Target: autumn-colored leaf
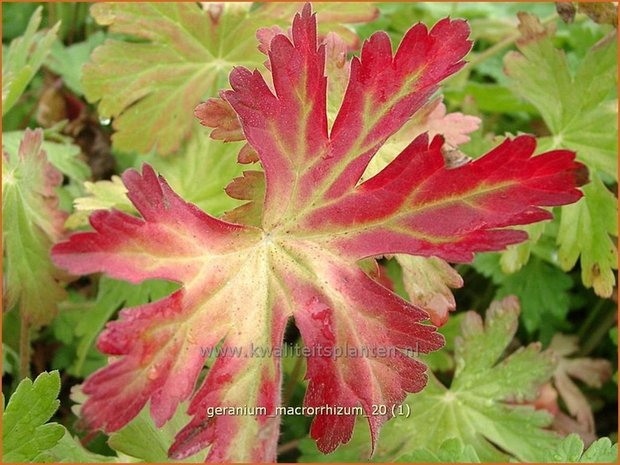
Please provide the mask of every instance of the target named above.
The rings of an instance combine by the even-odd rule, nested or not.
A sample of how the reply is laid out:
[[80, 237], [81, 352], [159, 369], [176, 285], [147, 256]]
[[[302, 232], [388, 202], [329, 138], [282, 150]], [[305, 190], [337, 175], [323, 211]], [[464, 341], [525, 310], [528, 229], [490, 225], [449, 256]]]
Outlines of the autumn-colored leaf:
[[[99, 114], [104, 117], [112, 117], [115, 132], [112, 137], [115, 147], [125, 151], [135, 151], [145, 154], [155, 149], [159, 155], [167, 155], [176, 151], [190, 134], [193, 121], [187, 117], [198, 103], [224, 85], [226, 77], [234, 65], [259, 66], [264, 58], [255, 47], [255, 32], [258, 28], [287, 24], [289, 18], [301, 5], [293, 3], [267, 4], [250, 13], [250, 4], [226, 3], [205, 3], [203, 7], [195, 3], [99, 3], [92, 6], [91, 12], [98, 24], [110, 27], [109, 32], [125, 34], [127, 40], [109, 39], [92, 54], [90, 62], [84, 66], [82, 83], [86, 97], [92, 102], [99, 102]], [[354, 32], [340, 23], [356, 23], [371, 21], [378, 12], [372, 4], [352, 5], [325, 3], [318, 6], [319, 16], [324, 17], [329, 27], [338, 27], [338, 31], [347, 36], [349, 47], [355, 47], [358, 40]]]
[[[455, 165], [468, 161], [455, 147], [469, 141], [469, 133], [476, 130], [481, 122], [479, 118], [458, 113], [447, 113], [441, 98], [437, 98], [428, 103], [421, 109], [394, 135], [383, 145], [367, 166], [363, 179], [371, 177], [379, 172], [397, 156], [414, 138], [426, 131], [432, 137], [439, 134], [445, 137], [443, 152], [445, 159]], [[412, 302], [429, 312], [432, 322], [439, 326], [446, 322], [448, 312], [455, 309], [455, 303], [450, 288], [462, 286], [462, 280], [454, 270], [443, 260], [436, 258], [431, 259], [397, 255], [397, 259], [403, 268], [405, 284]], [[347, 58], [347, 45], [337, 34], [329, 33], [324, 40], [325, 50], [325, 73], [328, 78], [327, 103], [328, 122], [332, 123], [342, 102], [349, 78], [350, 62]], [[245, 140], [241, 126], [236, 114], [230, 105], [222, 98], [213, 98], [197, 106], [195, 113], [203, 125], [212, 128], [211, 138], [227, 141]], [[249, 210], [263, 200], [264, 190], [257, 192], [257, 197], [246, 197], [241, 200], [252, 200], [247, 205], [231, 213], [234, 220], [243, 222], [244, 211]], [[272, 40], [278, 33], [278, 28], [259, 30], [258, 37], [261, 43], [261, 50], [267, 55]], [[258, 156], [245, 157], [248, 145], [246, 143], [238, 158], [240, 163], [258, 162]], [[253, 175], [252, 183], [259, 182], [259, 173]], [[241, 180], [237, 183], [244, 183], [250, 180]]]
[[[515, 296], [491, 303], [483, 319], [476, 311], [461, 313], [460, 330], [454, 340], [454, 374], [447, 385], [432, 374], [424, 391], [408, 395], [403, 407], [411, 415], [401, 415], [386, 424], [381, 433], [376, 461], [382, 463], [411, 462], [410, 452], [422, 447], [433, 453], [440, 452], [446, 439], [456, 438], [472, 447], [483, 463], [506, 463], [516, 459], [522, 462], [540, 462], [544, 453], [558, 444], [560, 436], [548, 430], [553, 418], [548, 412], [535, 410], [532, 406], [519, 403], [536, 398], [540, 388], [552, 375], [557, 362], [552, 351], [541, 351], [541, 343], [533, 343], [513, 350], [514, 337], [518, 327], [519, 305]], [[330, 463], [362, 461], [369, 446], [357, 430], [351, 442], [324, 459]], [[314, 446], [302, 441], [302, 462], [319, 462]]]
[[556, 334], [551, 341], [549, 348], [559, 356], [559, 362], [553, 377], [555, 387], [563, 400], [570, 414], [574, 416], [579, 424], [583, 426], [585, 433], [594, 434], [594, 417], [590, 404], [575, 382], [571, 378], [581, 381], [588, 386], [600, 388], [604, 382], [611, 378], [612, 372], [612, 366], [608, 360], [585, 357], [571, 357], [579, 348], [576, 336], [569, 336], [561, 334]]
[[438, 326], [445, 324], [448, 318], [448, 313], [455, 310], [456, 304], [451, 288], [460, 288], [463, 284], [463, 280], [457, 271], [443, 260], [436, 257], [420, 257], [402, 254], [397, 254], [396, 259], [402, 268], [404, 285], [411, 302], [427, 311], [433, 323]]
[[[252, 36], [238, 26], [247, 13], [234, 10], [225, 12], [216, 19], [194, 3], [100, 3], [91, 6], [91, 13], [99, 24], [108, 26], [111, 33], [122, 33], [141, 41], [135, 42], [109, 39], [92, 54], [90, 63], [85, 64], [82, 81], [86, 97], [92, 102], [99, 102], [99, 114], [103, 117], [112, 117], [115, 130], [112, 140], [118, 149], [147, 153], [156, 147], [159, 154], [168, 154], [178, 149], [190, 132], [192, 121], [186, 116], [203, 96], [219, 86], [228, 68], [222, 72], [220, 67], [242, 59], [247, 50], [252, 57], [251, 45]], [[220, 54], [220, 45], [224, 43], [229, 34], [237, 34], [235, 53]]]
[[212, 98], [196, 107], [194, 113], [202, 125], [214, 128], [210, 135], [214, 139], [228, 142], [245, 140], [243, 133], [236, 114], [230, 105], [225, 101], [219, 98]]
[[62, 238], [66, 214], [58, 209], [58, 197], [55, 189], [62, 184], [63, 175], [48, 162], [46, 154], [42, 149], [43, 131], [39, 129], [34, 131], [27, 129], [16, 153], [5, 149], [2, 170], [3, 252], [4, 257], [6, 286], [4, 290], [5, 308], [10, 309], [17, 303], [26, 321], [35, 326], [46, 324], [53, 318], [57, 311], [57, 304], [65, 298], [65, 292], [58, 282], [62, 275], [52, 264], [49, 256], [50, 246]]
[[[447, 143], [443, 153], [449, 159], [451, 154], [457, 153], [456, 147], [469, 141], [468, 134], [478, 129], [481, 120], [477, 117], [458, 113], [448, 113], [440, 97], [429, 102], [412, 117], [404, 126], [383, 145], [366, 170], [366, 177], [371, 177], [393, 160], [414, 138], [426, 131], [432, 139], [435, 135], [442, 135]], [[328, 123], [332, 125], [340, 107], [348, 84], [351, 63], [347, 58], [347, 43], [335, 33], [328, 33], [323, 42], [325, 49], [325, 74], [328, 79], [327, 102]], [[211, 138], [228, 142], [246, 140], [236, 114], [224, 98], [209, 98], [197, 106], [194, 113], [202, 125], [211, 128]], [[262, 28], [257, 34], [261, 44], [259, 49], [267, 55], [270, 49], [271, 41], [276, 35], [284, 33], [278, 28]], [[250, 157], [240, 152], [239, 163], [248, 163], [258, 161], [258, 157]], [[272, 86], [271, 77], [268, 73], [266, 77], [268, 85]], [[247, 144], [242, 151], [247, 150]]]
[[[456, 147], [469, 141], [468, 134], [479, 128], [480, 118], [459, 113], [447, 113], [441, 97], [427, 103], [395, 134], [381, 147], [366, 168], [363, 179], [372, 177], [384, 168], [417, 136], [426, 132], [431, 137], [441, 135], [446, 139], [442, 154], [451, 167], [470, 161]], [[462, 286], [462, 278], [444, 261], [438, 258], [410, 257], [397, 255], [397, 259], [403, 268], [405, 285], [413, 303], [422, 307], [429, 313], [434, 324], [441, 325], [446, 322], [448, 312], [455, 309], [455, 303], [450, 288]], [[348, 84], [351, 63], [347, 58], [347, 43], [335, 33], [328, 33], [323, 41], [325, 49], [325, 73], [327, 77], [327, 107], [328, 123], [332, 124], [340, 107]], [[203, 126], [212, 128], [211, 137], [218, 140], [231, 141], [245, 140], [240, 122], [231, 106], [223, 98], [213, 98], [197, 106], [195, 114]], [[262, 53], [268, 54], [273, 38], [283, 31], [278, 28], [264, 28], [257, 33]], [[264, 190], [256, 191], [258, 197], [246, 197], [241, 200], [252, 200], [247, 205], [231, 213], [235, 221], [243, 221], [244, 210], [249, 210], [263, 200]], [[252, 156], [248, 157], [247, 143], [240, 153], [238, 159], [240, 163], [258, 162], [258, 157], [252, 150]], [[252, 183], [259, 182], [259, 173], [253, 175]], [[250, 182], [239, 179], [238, 184]]]
[[[437, 90], [441, 81], [461, 68], [471, 46], [465, 21], [442, 19], [430, 30], [420, 23], [406, 34], [394, 55], [388, 35], [376, 32], [363, 46], [360, 59], [353, 59], [345, 98], [332, 126], [328, 127], [324, 47], [318, 45], [316, 19], [308, 5], [293, 20], [292, 41], [283, 33], [272, 38], [269, 54], [273, 91], [259, 72], [236, 67], [229, 78], [233, 89], [221, 94], [236, 112], [247, 141], [256, 150], [265, 174], [264, 199], [256, 225], [232, 223], [216, 219], [181, 199], [150, 166], [122, 175], [129, 196], [142, 218], [115, 211], [98, 211], [91, 216], [92, 232], [78, 233], [53, 249], [54, 262], [76, 274], [99, 272], [135, 283], [155, 277], [175, 281], [183, 287], [163, 300], [121, 311], [120, 320], [110, 323], [99, 339], [98, 349], [115, 357], [111, 364], [88, 379], [83, 387], [89, 398], [81, 411], [91, 426], [114, 432], [133, 418], [148, 403], [156, 425], [162, 425], [191, 394], [208, 354], [217, 347], [217, 356], [201, 388], [194, 394], [188, 412], [193, 418], [179, 434], [169, 453], [181, 459], [209, 446], [208, 461], [274, 461], [278, 434], [281, 372], [278, 353], [287, 321], [292, 315], [308, 350], [306, 407], [315, 409], [311, 435], [325, 453], [350, 440], [356, 415], [326, 411], [324, 406], [360, 407], [368, 417], [373, 444], [383, 423], [408, 392], [419, 392], [426, 383], [425, 365], [409, 354], [435, 351], [444, 342], [433, 326], [423, 324], [429, 315], [370, 278], [356, 263], [363, 258], [399, 253], [461, 261], [471, 260], [474, 252], [499, 249], [524, 239], [524, 233], [505, 228], [551, 217], [542, 207], [574, 202], [582, 195], [576, 187], [582, 167], [569, 151], [554, 151], [534, 157], [535, 139], [526, 135], [505, 142], [481, 158], [457, 168], [445, 167], [442, 137], [417, 136], [382, 172], [360, 184], [360, 179], [376, 151], [420, 109]], [[242, 415], [211, 414], [216, 407], [265, 407]], [[245, 197], [252, 183], [228, 188], [234, 196]], [[386, 405], [387, 412], [373, 415], [372, 405]]]

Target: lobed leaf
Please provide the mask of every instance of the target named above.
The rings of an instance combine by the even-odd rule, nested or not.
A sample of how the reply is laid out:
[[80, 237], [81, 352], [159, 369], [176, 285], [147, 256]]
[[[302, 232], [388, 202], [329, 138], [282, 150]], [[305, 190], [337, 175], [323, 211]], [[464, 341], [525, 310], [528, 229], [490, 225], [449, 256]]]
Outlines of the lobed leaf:
[[2, 112], [3, 116], [14, 106], [48, 55], [61, 23], [58, 23], [45, 33], [37, 31], [41, 22], [42, 7], [38, 7], [34, 12], [23, 35], [11, 41], [9, 48], [3, 55], [2, 64]]
[[463, 287], [463, 280], [456, 270], [443, 260], [435, 257], [428, 258], [399, 254], [396, 259], [402, 268], [404, 286], [411, 302], [426, 310], [429, 314], [434, 325], [441, 326], [447, 322], [449, 312], [455, 310], [457, 305], [450, 289]]
[[568, 336], [558, 333], [552, 338], [549, 348], [557, 354], [559, 361], [554, 376], [554, 385], [565, 404], [570, 414], [575, 417], [578, 423], [583, 426], [584, 432], [595, 434], [593, 412], [588, 400], [571, 378], [576, 379], [591, 387], [600, 388], [602, 384], [611, 378], [612, 372], [612, 365], [608, 360], [585, 357], [569, 357], [579, 350], [577, 336]]
[[[553, 374], [556, 364], [552, 351], [541, 352], [540, 343], [534, 343], [504, 355], [512, 341], [518, 325], [519, 307], [517, 299], [510, 297], [491, 304], [483, 321], [478, 313], [471, 311], [466, 313], [461, 324], [460, 336], [455, 339], [455, 353], [456, 369], [449, 388], [432, 375], [425, 390], [409, 396], [405, 402], [404, 412], [411, 411], [411, 416], [400, 415], [384, 426], [380, 439], [381, 448], [376, 461], [384, 462], [417, 460], [432, 461], [437, 456], [450, 460], [446, 454], [447, 440], [467, 444], [466, 457], [460, 455], [461, 459], [478, 457], [481, 462], [507, 462], [515, 459], [527, 462], [541, 462], [547, 450], [554, 450], [560, 442], [560, 437], [547, 429], [553, 420], [550, 414], [516, 402], [536, 398], [539, 389]], [[324, 459], [331, 462], [345, 461], [354, 462], [362, 458], [367, 448], [363, 438], [356, 434], [350, 444]], [[304, 443], [302, 461], [318, 461], [318, 457], [309, 444]]]
[[[59, 171], [73, 180], [80, 182], [85, 182], [91, 175], [91, 171], [89, 167], [80, 157], [81, 152], [80, 147], [71, 143], [63, 142], [56, 142], [48, 140], [43, 140], [41, 147], [45, 152], [48, 160], [51, 165]], [[25, 131], [12, 131], [2, 133], [2, 141], [4, 150], [13, 153], [18, 153], [20, 142], [24, 139]]]
[[496, 255], [482, 255], [476, 258], [475, 268], [484, 275], [491, 278], [498, 287], [495, 298], [500, 299], [510, 295], [516, 295], [521, 300], [522, 322], [524, 327], [530, 334], [538, 330], [543, 335], [548, 335], [554, 332], [557, 325], [564, 321], [568, 313], [571, 299], [570, 289], [574, 286], [571, 277], [558, 268], [536, 257], [532, 258], [522, 269], [515, 273], [507, 275], [500, 270], [500, 261]]
[[49, 254], [52, 244], [63, 238], [63, 224], [67, 214], [58, 209], [58, 197], [55, 189], [62, 184], [63, 176], [49, 163], [45, 152], [42, 148], [43, 131], [39, 129], [34, 131], [27, 129], [17, 151], [5, 150], [2, 172], [3, 250], [5, 262], [5, 300], [9, 309], [18, 303], [21, 312], [32, 326], [40, 326], [49, 322], [57, 312], [57, 304], [65, 298], [66, 293], [59, 283], [63, 275], [52, 265]]
[[564, 270], [571, 270], [578, 260], [580, 261], [582, 281], [586, 287], [593, 287], [596, 293], [601, 296], [607, 297], [612, 295], [616, 279], [614, 270], [617, 269], [618, 252], [615, 238], [618, 236], [617, 209], [617, 200], [613, 193], [606, 187], [598, 176], [594, 175], [590, 184], [584, 187], [584, 198], [574, 205], [568, 206], [561, 211], [560, 228], [557, 238], [559, 246], [559, 258], [560, 264]]
[[[138, 416], [120, 430], [111, 434], [108, 443], [116, 451], [131, 457], [148, 463], [169, 462], [168, 449], [173, 442], [176, 432], [190, 419], [180, 408], [167, 424], [159, 428], [154, 424], [147, 409], [143, 409]], [[186, 462], [197, 462], [198, 458], [189, 458]]]
[[[513, 80], [513, 87], [519, 95], [533, 104], [539, 111], [552, 135], [541, 139], [542, 149], [565, 147], [576, 151], [578, 158], [586, 163], [592, 173], [592, 183], [583, 190], [587, 197], [579, 203], [563, 210], [558, 238], [560, 263], [565, 270], [571, 269], [581, 257], [582, 279], [585, 287], [592, 287], [599, 296], [610, 297], [615, 281], [614, 271], [617, 267], [617, 247], [610, 236], [617, 236], [617, 222], [611, 219], [617, 216], [617, 201], [600, 180], [617, 180], [617, 100], [611, 97], [616, 87], [617, 71], [617, 34], [613, 32], [591, 48], [573, 74], [562, 51], [554, 48], [554, 28], [545, 28], [536, 17], [522, 12], [520, 19], [521, 38], [516, 42], [520, 51], [507, 54], [504, 61], [506, 72]], [[605, 212], [592, 214], [594, 204]]]
[[542, 458], [545, 462], [568, 463], [615, 463], [618, 458], [618, 448], [617, 444], [613, 444], [609, 438], [601, 438], [593, 442], [585, 451], [583, 440], [576, 434], [571, 434], [562, 440], [560, 444], [553, 450], [545, 451]]
[[[427, 353], [440, 348], [444, 338], [424, 322], [429, 314], [399, 297], [365, 273], [358, 260], [386, 254], [401, 253], [460, 261], [471, 260], [475, 251], [496, 250], [526, 237], [505, 227], [548, 219], [550, 214], [539, 207], [574, 203], [581, 195], [582, 167], [568, 151], [554, 151], [534, 157], [535, 140], [527, 135], [506, 141], [481, 159], [452, 169], [445, 165], [441, 137], [418, 136], [387, 168], [360, 184], [360, 179], [373, 156], [436, 92], [439, 82], [460, 69], [470, 45], [465, 21], [444, 19], [429, 30], [420, 23], [408, 31], [395, 54], [387, 35], [378, 32], [363, 45], [361, 59], [353, 58], [347, 90], [332, 128], [328, 128], [324, 46], [319, 45], [315, 15], [308, 4], [293, 22], [291, 38], [277, 33], [270, 43], [269, 57], [273, 88], [259, 72], [235, 67], [230, 78], [232, 89], [221, 93], [236, 113], [247, 141], [256, 152], [264, 171], [264, 195], [260, 176], [248, 174], [228, 187], [229, 194], [241, 199], [252, 197], [249, 222], [234, 223], [212, 217], [179, 197], [150, 166], [122, 175], [129, 197], [141, 217], [115, 211], [97, 211], [90, 216], [93, 231], [78, 233], [53, 248], [54, 262], [76, 274], [99, 272], [134, 283], [156, 278], [176, 282], [182, 287], [164, 299], [122, 311], [119, 320], [110, 323], [97, 342], [101, 352], [116, 356], [109, 366], [92, 375], [83, 386], [89, 397], [81, 412], [92, 427], [114, 432], [135, 417], [147, 403], [157, 427], [171, 419], [180, 402], [189, 398], [207, 358], [215, 354], [215, 361], [187, 408], [192, 419], [179, 433], [168, 454], [175, 459], [184, 459], [209, 446], [209, 461], [275, 461], [279, 419], [282, 337], [287, 321], [292, 315], [308, 350], [305, 406], [316, 410], [310, 433], [324, 453], [351, 439], [356, 413], [342, 415], [319, 409], [327, 406], [360, 407], [367, 417], [374, 446], [379, 430], [408, 392], [419, 392], [427, 382], [426, 366], [410, 354]], [[258, 408], [243, 415], [214, 414], [214, 408]], [[513, 366], [531, 362], [534, 350], [515, 357]], [[536, 371], [523, 376], [521, 392], [529, 388]], [[372, 415], [372, 405], [385, 405], [387, 411]], [[507, 382], [500, 387], [509, 394], [516, 388]]]
[[584, 161], [592, 171], [599, 171], [617, 180], [616, 160], [617, 142], [613, 135], [617, 132], [617, 104], [608, 101], [609, 95], [616, 86], [617, 64], [617, 41], [614, 33], [595, 46], [586, 55], [575, 73], [571, 72], [563, 52], [553, 46], [554, 29], [546, 29], [534, 15], [519, 13], [521, 38], [516, 42], [520, 51], [507, 54], [504, 60], [506, 73], [512, 78], [514, 88], [520, 96], [535, 105], [553, 135], [540, 141], [546, 149], [566, 147], [576, 151], [579, 159]]
[[175, 285], [164, 281], [149, 281], [137, 286], [121, 281], [117, 281], [102, 277], [99, 281], [99, 286], [96, 299], [85, 304], [81, 312], [88, 312], [77, 324], [74, 329], [75, 334], [79, 339], [76, 350], [76, 358], [72, 368], [76, 374], [83, 376], [90, 374], [84, 366], [89, 352], [93, 346], [98, 335], [115, 312], [124, 306], [135, 306], [153, 301], [165, 296], [175, 290]]
[[217, 17], [194, 3], [102, 3], [91, 6], [91, 13], [99, 24], [108, 26], [111, 33], [121, 33], [139, 41], [130, 41], [109, 38], [92, 53], [90, 63], [84, 65], [82, 83], [86, 97], [92, 102], [99, 102], [99, 116], [113, 118], [113, 142], [116, 149], [144, 153], [155, 150], [162, 156], [176, 151], [190, 134], [192, 122], [187, 116], [203, 96], [210, 94], [222, 84], [225, 76], [235, 63], [260, 64], [251, 58], [259, 54], [254, 50], [252, 26], [248, 27], [247, 12], [229, 7]]
[[[103, 3], [92, 6], [91, 12], [98, 24], [109, 26], [110, 33], [120, 33], [129, 36], [127, 40], [109, 39], [92, 53], [91, 62], [84, 67], [82, 83], [86, 97], [92, 102], [98, 102], [100, 116], [113, 118], [113, 126], [116, 131], [113, 135], [114, 146], [120, 150], [147, 153], [154, 150], [161, 155], [168, 155], [177, 151], [192, 131], [192, 120], [186, 117], [204, 97], [212, 95], [223, 86], [226, 77], [235, 65], [260, 66], [262, 58], [254, 43], [256, 28], [288, 23], [288, 19], [300, 6], [294, 3], [262, 6], [255, 12], [249, 13], [249, 7], [225, 3], [211, 3], [203, 7], [192, 3]], [[319, 15], [325, 18], [328, 27], [344, 22], [356, 23], [372, 20], [378, 11], [370, 4], [355, 7], [325, 3], [318, 7]], [[345, 33], [351, 46], [355, 45], [358, 37], [347, 27], [338, 25], [339, 32]]]
[[10, 399], [2, 417], [2, 429], [3, 461], [7, 463], [41, 461], [64, 435], [65, 431], [64, 427], [56, 423], [46, 423], [58, 409], [59, 403], [57, 397], [60, 390], [60, 377], [57, 371], [49, 373], [43, 372], [33, 382], [27, 378], [22, 380]]
[[[367, 166], [362, 179], [370, 178], [379, 172], [405, 148], [412, 139], [425, 132], [431, 137], [441, 135], [447, 139], [442, 152], [446, 161], [455, 165], [466, 160], [455, 147], [470, 140], [468, 134], [478, 128], [480, 122], [479, 118], [458, 113], [446, 114], [446, 108], [441, 99], [437, 98], [426, 104], [395, 134], [385, 142]], [[424, 257], [408, 257], [396, 256], [406, 270], [404, 277], [409, 295], [413, 303], [422, 307], [429, 313], [434, 324], [441, 325], [445, 323], [448, 312], [455, 309], [454, 299], [448, 287], [459, 287], [463, 284], [457, 273], [449, 270], [449, 265], [438, 259], [428, 263]], [[324, 38], [325, 54], [325, 73], [327, 78], [327, 112], [329, 125], [332, 125], [343, 99], [349, 79], [351, 62], [347, 58], [347, 44], [336, 34], [330, 33]], [[194, 112], [202, 125], [213, 128], [211, 137], [218, 140], [231, 141], [245, 140], [239, 119], [230, 105], [221, 98], [213, 98], [199, 105]], [[256, 207], [264, 198], [264, 189], [249, 189], [244, 197], [233, 197], [251, 201], [227, 217], [230, 221], [244, 221], [244, 215], [258, 225]], [[259, 30], [257, 35], [261, 43], [261, 51], [268, 55], [273, 37], [279, 33], [278, 29]], [[252, 180], [240, 178], [235, 183], [235, 187], [246, 184], [265, 184], [258, 173], [252, 173]], [[246, 159], [246, 144], [237, 158], [241, 164], [258, 161], [258, 155]], [[417, 273], [410, 263], [419, 265], [420, 269]], [[435, 290], [442, 292], [442, 297], [436, 297]], [[420, 281], [420, 286], [413, 282]]]
[[77, 229], [88, 224], [88, 216], [96, 210], [113, 208], [130, 213], [136, 211], [127, 197], [127, 192], [119, 176], [113, 175], [110, 180], [100, 180], [95, 182], [85, 181], [83, 185], [84, 189], [86, 195], [74, 199], [74, 212], [66, 219], [65, 226], [68, 229]]

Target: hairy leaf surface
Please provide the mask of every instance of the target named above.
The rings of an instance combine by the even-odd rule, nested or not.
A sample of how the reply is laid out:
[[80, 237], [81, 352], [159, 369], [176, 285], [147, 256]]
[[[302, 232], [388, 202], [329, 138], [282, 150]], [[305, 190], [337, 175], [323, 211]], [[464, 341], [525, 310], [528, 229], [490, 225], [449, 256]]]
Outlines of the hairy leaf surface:
[[[568, 151], [555, 151], [533, 157], [536, 142], [530, 135], [508, 140], [480, 159], [456, 168], [445, 166], [442, 137], [418, 136], [385, 169], [366, 181], [359, 182], [373, 155], [433, 96], [442, 80], [459, 70], [471, 46], [465, 21], [444, 19], [430, 29], [419, 23], [406, 34], [395, 54], [387, 34], [378, 32], [364, 44], [360, 57], [352, 60], [348, 87], [332, 127], [328, 127], [324, 47], [319, 45], [315, 17], [308, 6], [293, 20], [292, 39], [279, 33], [271, 40], [269, 56], [273, 87], [256, 71], [236, 67], [229, 78], [232, 88], [221, 95], [235, 110], [247, 141], [256, 152], [264, 171], [264, 201], [238, 207], [252, 209], [254, 222], [232, 222], [214, 218], [178, 196], [150, 166], [123, 174], [124, 185], [141, 218], [117, 211], [99, 211], [90, 216], [93, 232], [79, 233], [54, 248], [54, 261], [75, 274], [99, 272], [135, 283], [155, 278], [178, 282], [181, 288], [162, 300], [121, 311], [120, 320], [110, 323], [99, 339], [98, 349], [115, 357], [110, 365], [87, 379], [83, 390], [89, 397], [81, 412], [93, 427], [114, 431], [125, 425], [148, 403], [156, 425], [161, 426], [172, 417], [179, 403], [189, 397], [206, 360], [217, 347], [217, 357], [187, 409], [192, 418], [169, 450], [172, 458], [185, 458], [210, 445], [208, 461], [274, 461], [278, 434], [281, 372], [279, 350], [287, 321], [292, 315], [308, 350], [306, 407], [361, 407], [368, 416], [373, 445], [379, 430], [408, 392], [419, 392], [426, 383], [425, 365], [412, 355], [437, 350], [444, 342], [433, 326], [422, 324], [429, 317], [425, 311], [395, 295], [364, 272], [356, 262], [366, 258], [395, 253], [437, 257], [454, 261], [470, 261], [476, 251], [497, 250], [526, 238], [523, 233], [505, 228], [551, 217], [541, 206], [560, 205], [578, 200], [582, 167]], [[317, 410], [310, 432], [321, 450], [328, 453], [351, 438], [356, 416]], [[214, 407], [265, 407], [245, 415], [209, 415]], [[247, 173], [230, 195], [246, 199], [256, 177]], [[387, 413], [372, 414], [372, 405], [386, 405]]]

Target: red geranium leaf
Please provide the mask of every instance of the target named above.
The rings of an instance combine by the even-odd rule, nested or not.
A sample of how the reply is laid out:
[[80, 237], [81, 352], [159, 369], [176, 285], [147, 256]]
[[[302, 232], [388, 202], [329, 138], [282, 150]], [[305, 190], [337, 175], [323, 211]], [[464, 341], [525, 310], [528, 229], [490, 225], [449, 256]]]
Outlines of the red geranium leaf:
[[[169, 454], [180, 459], [210, 445], [209, 461], [267, 461], [276, 459], [280, 374], [279, 353], [286, 321], [292, 315], [309, 352], [305, 406], [316, 409], [311, 431], [321, 450], [328, 453], [351, 437], [356, 412], [341, 415], [325, 407], [361, 408], [369, 421], [374, 445], [380, 427], [409, 392], [421, 391], [426, 382], [425, 366], [410, 354], [431, 352], [441, 347], [444, 339], [426, 321], [429, 314], [397, 296], [365, 273], [358, 260], [397, 252], [467, 262], [476, 251], [495, 250], [524, 239], [524, 233], [504, 228], [549, 218], [549, 213], [539, 207], [572, 203], [582, 195], [576, 187], [582, 167], [569, 151], [555, 151], [534, 157], [535, 139], [526, 135], [507, 141], [479, 160], [448, 170], [441, 152], [443, 138], [419, 136], [385, 169], [361, 184], [360, 179], [373, 155], [436, 91], [441, 80], [460, 69], [470, 45], [465, 21], [443, 19], [430, 30], [418, 23], [406, 35], [394, 56], [386, 34], [377, 33], [363, 47], [361, 59], [352, 60], [349, 84], [333, 127], [329, 129], [326, 106], [325, 49], [317, 43], [316, 20], [308, 4], [293, 22], [292, 41], [284, 34], [275, 35], [270, 44], [269, 56], [273, 87], [259, 73], [236, 67], [230, 78], [233, 89], [222, 94], [237, 114], [245, 137], [258, 155], [266, 177], [248, 172], [228, 188], [234, 197], [250, 200], [246, 215], [236, 211], [233, 223], [211, 217], [178, 197], [149, 167], [123, 174], [130, 198], [143, 218], [116, 212], [96, 212], [90, 219], [94, 232], [79, 233], [54, 248], [54, 262], [74, 273], [100, 272], [133, 282], [159, 277], [181, 283], [181, 289], [164, 300], [123, 311], [119, 320], [110, 324], [98, 342], [101, 351], [116, 356], [112, 363], [87, 380], [83, 389], [90, 396], [82, 411], [92, 426], [111, 431], [127, 423], [148, 401], [156, 424], [161, 425], [172, 416], [179, 402], [188, 398], [209, 354], [218, 346], [217, 358], [188, 409], [193, 419], [180, 433]], [[214, 414], [217, 407], [247, 407], [246, 415]], [[385, 405], [387, 413], [373, 414], [372, 405]]]

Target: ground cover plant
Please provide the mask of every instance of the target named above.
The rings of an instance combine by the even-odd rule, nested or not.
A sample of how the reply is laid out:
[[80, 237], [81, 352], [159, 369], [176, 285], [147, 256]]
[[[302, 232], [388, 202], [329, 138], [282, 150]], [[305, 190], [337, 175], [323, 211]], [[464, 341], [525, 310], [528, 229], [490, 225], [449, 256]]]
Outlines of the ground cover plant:
[[614, 4], [564, 4], [411, 3], [366, 4], [322, 3], [193, 3], [3, 4], [3, 460], [9, 462], [202, 462], [360, 462], [609, 462], [617, 460], [617, 265], [617, 16]]

